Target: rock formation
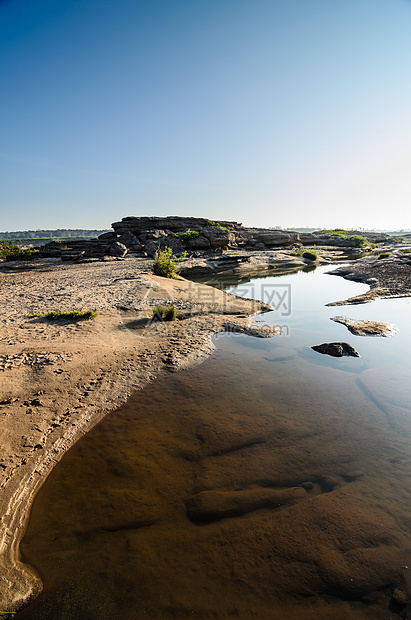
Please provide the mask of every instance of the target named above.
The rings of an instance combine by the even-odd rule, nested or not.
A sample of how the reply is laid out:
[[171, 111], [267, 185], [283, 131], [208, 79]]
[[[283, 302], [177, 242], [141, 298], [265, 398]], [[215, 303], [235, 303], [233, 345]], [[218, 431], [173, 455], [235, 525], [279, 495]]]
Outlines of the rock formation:
[[[101, 234], [97, 239], [65, 241], [53, 241], [42, 248], [43, 256], [58, 257], [68, 261], [90, 259], [90, 258], [101, 259], [105, 257], [121, 258], [130, 253], [144, 257], [153, 257], [158, 249], [170, 247], [177, 256], [186, 251], [190, 254], [198, 252], [211, 255], [228, 249], [252, 251], [261, 251], [274, 248], [310, 245], [340, 247], [351, 249], [355, 248], [355, 240], [347, 238], [340, 238], [324, 232], [307, 234], [284, 230], [243, 227], [240, 223], [233, 221], [213, 221], [203, 218], [171, 216], [163, 217], [150, 217], [146, 216], [136, 217], [130, 216], [112, 224], [113, 231]], [[387, 235], [378, 235], [378, 241], [382, 242], [393, 239]], [[374, 233], [361, 233], [366, 237]]]

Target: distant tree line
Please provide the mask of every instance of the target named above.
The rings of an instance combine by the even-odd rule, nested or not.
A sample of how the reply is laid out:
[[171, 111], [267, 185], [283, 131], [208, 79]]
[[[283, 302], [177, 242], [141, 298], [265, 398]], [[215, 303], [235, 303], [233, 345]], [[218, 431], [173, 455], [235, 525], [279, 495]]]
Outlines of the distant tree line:
[[87, 238], [96, 237], [105, 232], [108, 232], [108, 229], [101, 230], [79, 229], [57, 229], [53, 230], [41, 229], [33, 230], [7, 232], [0, 232], [0, 240], [9, 240], [11, 241], [37, 239], [47, 239], [70, 238], [74, 237]]

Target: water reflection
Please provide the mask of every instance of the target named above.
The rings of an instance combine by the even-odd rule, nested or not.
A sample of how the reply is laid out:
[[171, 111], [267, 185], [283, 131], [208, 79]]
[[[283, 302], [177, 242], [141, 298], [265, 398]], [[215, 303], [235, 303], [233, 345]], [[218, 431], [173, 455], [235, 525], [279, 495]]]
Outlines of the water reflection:
[[[203, 619], [388, 618], [392, 589], [406, 587], [410, 530], [410, 392], [409, 387], [410, 337], [408, 300], [391, 300], [343, 309], [351, 318], [376, 318], [398, 324], [401, 333], [392, 338], [357, 338], [329, 318], [343, 310], [323, 306], [327, 302], [361, 293], [366, 287], [331, 276], [318, 268], [315, 272], [247, 282], [256, 298], [267, 288], [289, 286], [291, 307], [282, 306], [255, 319], [290, 326], [289, 335], [261, 340], [242, 335], [217, 335], [217, 350], [200, 368], [162, 378], [135, 395], [128, 403], [102, 421], [67, 453], [40, 491], [33, 506], [29, 527], [21, 547], [24, 558], [38, 569], [46, 587], [42, 595], [19, 617], [60, 620], [82, 619], [197, 618]], [[313, 352], [311, 346], [327, 340], [348, 340], [361, 352], [361, 358], [332, 359]]]

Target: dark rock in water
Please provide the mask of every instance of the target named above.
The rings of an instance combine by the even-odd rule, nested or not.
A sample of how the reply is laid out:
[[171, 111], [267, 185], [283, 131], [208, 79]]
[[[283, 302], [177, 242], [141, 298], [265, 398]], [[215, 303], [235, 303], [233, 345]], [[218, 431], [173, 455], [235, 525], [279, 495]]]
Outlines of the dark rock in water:
[[320, 353], [330, 355], [334, 357], [350, 356], [355, 357], [360, 357], [359, 353], [349, 343], [343, 342], [336, 342], [334, 343], [324, 343], [320, 345], [317, 345], [310, 347], [314, 350]]
[[126, 255], [127, 251], [127, 247], [123, 244], [117, 241], [110, 246], [110, 255], [112, 256], [119, 257], [123, 257]]

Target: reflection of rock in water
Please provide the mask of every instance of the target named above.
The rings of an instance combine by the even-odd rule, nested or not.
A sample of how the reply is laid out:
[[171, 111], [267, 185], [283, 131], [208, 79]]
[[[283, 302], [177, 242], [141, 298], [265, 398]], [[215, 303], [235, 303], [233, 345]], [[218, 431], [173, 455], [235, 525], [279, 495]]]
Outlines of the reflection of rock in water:
[[39, 494], [22, 548], [25, 555], [37, 565], [45, 580], [45, 592], [21, 617], [46, 620], [170, 618], [291, 620], [305, 618], [386, 619], [394, 587], [402, 590], [407, 545], [408, 502], [394, 500], [400, 496], [396, 484], [404, 485], [404, 479], [393, 478], [389, 463], [386, 416], [364, 397], [353, 376], [346, 373], [335, 381], [335, 369], [322, 369], [321, 376], [296, 357], [294, 370], [299, 382], [290, 381], [289, 364], [274, 365], [260, 359], [260, 352], [248, 352], [246, 365], [241, 361], [241, 347], [234, 338], [221, 342], [221, 350], [197, 369], [162, 379], [137, 394], [133, 401], [108, 416], [65, 456]]

